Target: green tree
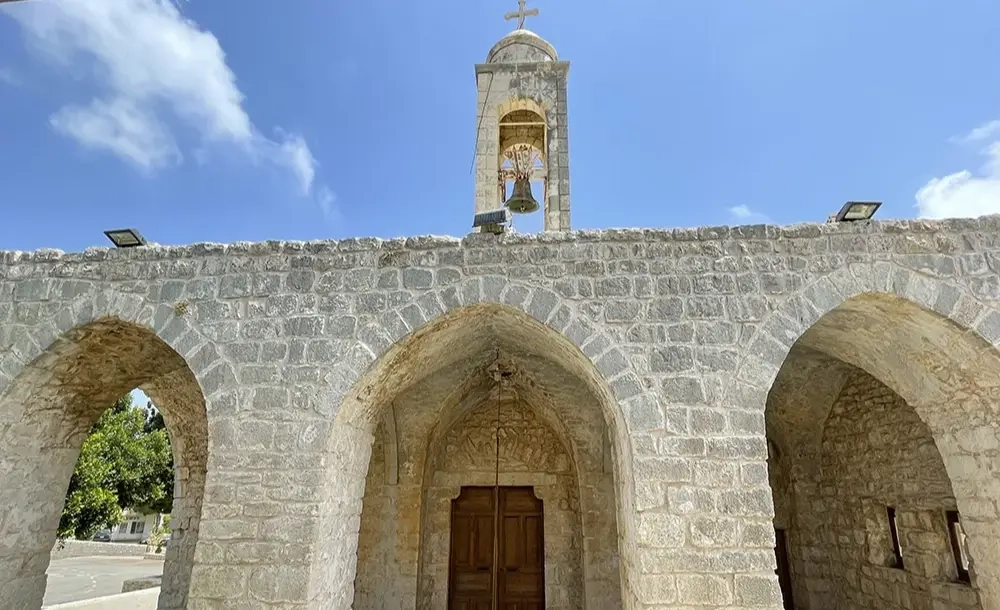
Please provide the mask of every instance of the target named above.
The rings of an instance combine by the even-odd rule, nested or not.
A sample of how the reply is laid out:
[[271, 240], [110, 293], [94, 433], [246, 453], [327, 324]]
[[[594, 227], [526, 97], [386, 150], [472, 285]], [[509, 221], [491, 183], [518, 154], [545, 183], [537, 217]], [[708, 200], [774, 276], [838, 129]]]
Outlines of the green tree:
[[145, 427], [144, 429], [148, 432], [156, 430], [165, 430], [165, 423], [161, 414], [158, 409], [156, 409], [152, 402], [148, 402], [146, 406], [147, 416]]
[[169, 513], [172, 505], [173, 472], [172, 453], [167, 433], [154, 409], [133, 406], [130, 394], [126, 395], [105, 412], [93, 427], [83, 446], [71, 480], [59, 527], [59, 538], [73, 537], [87, 540], [103, 527], [112, 527], [122, 521], [122, 510], [129, 509], [150, 512]]

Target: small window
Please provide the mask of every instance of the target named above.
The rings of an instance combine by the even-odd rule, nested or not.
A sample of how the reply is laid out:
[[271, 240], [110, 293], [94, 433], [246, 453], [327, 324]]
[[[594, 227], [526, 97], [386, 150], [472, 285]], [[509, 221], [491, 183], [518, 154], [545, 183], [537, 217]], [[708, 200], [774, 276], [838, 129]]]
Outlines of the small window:
[[128, 528], [128, 523], [122, 523], [119, 527], [118, 529], [119, 533], [126, 533]]
[[969, 562], [966, 547], [966, 537], [961, 524], [959, 512], [954, 510], [946, 511], [946, 518], [948, 526], [950, 542], [957, 570], [958, 580], [961, 582], [971, 584], [971, 580], [969, 572]]
[[130, 534], [142, 534], [144, 531], [144, 527], [145, 523], [141, 521], [133, 521], [131, 524]]
[[887, 514], [891, 538], [893, 554], [893, 562], [890, 566], [899, 569], [904, 569], [902, 552], [896, 517], [896, 510], [892, 507], [887, 507]]

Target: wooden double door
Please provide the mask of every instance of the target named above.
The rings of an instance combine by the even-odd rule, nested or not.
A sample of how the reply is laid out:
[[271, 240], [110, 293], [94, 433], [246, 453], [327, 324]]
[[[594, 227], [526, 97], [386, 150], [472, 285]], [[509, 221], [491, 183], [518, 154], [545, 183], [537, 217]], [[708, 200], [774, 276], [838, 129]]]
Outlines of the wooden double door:
[[[452, 501], [448, 610], [493, 610], [494, 596], [497, 610], [544, 610], [544, 545], [542, 501], [536, 498], [532, 487], [463, 487], [460, 496]], [[498, 552], [494, 554], [494, 522], [499, 523]], [[498, 561], [494, 582], [494, 556]], [[499, 518], [494, 514], [499, 501]]]

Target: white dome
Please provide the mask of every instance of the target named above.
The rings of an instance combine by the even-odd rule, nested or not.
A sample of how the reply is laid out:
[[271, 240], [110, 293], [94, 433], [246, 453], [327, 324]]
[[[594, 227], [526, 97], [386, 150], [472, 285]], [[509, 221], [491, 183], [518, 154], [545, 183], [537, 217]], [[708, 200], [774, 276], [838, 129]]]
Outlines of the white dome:
[[536, 62], [557, 61], [558, 57], [554, 47], [535, 33], [522, 28], [510, 32], [494, 45], [487, 57], [486, 63], [529, 63]]

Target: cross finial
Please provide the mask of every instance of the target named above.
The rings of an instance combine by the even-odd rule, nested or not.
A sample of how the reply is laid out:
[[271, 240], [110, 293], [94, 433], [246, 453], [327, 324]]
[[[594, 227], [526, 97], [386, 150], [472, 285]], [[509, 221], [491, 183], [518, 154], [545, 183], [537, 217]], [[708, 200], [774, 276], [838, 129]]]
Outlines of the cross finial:
[[523, 29], [525, 18], [529, 16], [536, 16], [540, 13], [537, 8], [527, 9], [525, 7], [527, 0], [518, 0], [519, 8], [517, 12], [509, 12], [505, 14], [505, 20], [518, 19], [518, 24], [517, 29]]

